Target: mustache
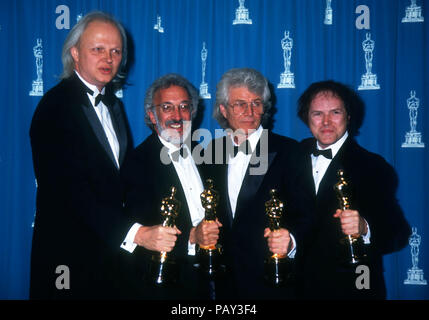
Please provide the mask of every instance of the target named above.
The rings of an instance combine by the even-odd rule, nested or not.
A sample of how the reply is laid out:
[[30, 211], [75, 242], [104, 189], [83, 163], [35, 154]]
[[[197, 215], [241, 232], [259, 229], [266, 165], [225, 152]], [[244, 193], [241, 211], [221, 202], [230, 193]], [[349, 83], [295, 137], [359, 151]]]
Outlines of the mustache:
[[183, 120], [169, 120], [167, 121], [166, 121], [164, 125], [167, 126], [171, 125], [172, 124], [178, 124], [183, 125]]

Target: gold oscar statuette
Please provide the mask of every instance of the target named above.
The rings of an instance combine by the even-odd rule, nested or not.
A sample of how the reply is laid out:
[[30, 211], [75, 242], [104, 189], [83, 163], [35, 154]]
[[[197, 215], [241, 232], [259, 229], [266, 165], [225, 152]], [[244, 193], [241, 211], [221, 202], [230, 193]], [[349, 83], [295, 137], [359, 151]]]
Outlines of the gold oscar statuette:
[[[221, 266], [220, 267], [221, 245], [216, 243], [215, 245], [204, 246], [200, 245], [197, 253], [199, 265], [200, 269], [207, 275], [210, 277], [214, 277], [215, 275], [219, 273]], [[202, 206], [205, 211], [205, 216], [204, 220], [209, 223], [215, 223], [217, 218], [216, 213], [216, 208], [219, 202], [219, 197], [218, 193], [214, 188], [214, 184], [212, 179], [207, 179], [206, 182], [207, 188], [201, 193], [200, 197]]]
[[[175, 283], [177, 279], [177, 265], [174, 259], [167, 254], [167, 252], [162, 252], [153, 255], [150, 264], [150, 275], [149, 280], [150, 282], [160, 286], [168, 286]], [[180, 210], [181, 202], [174, 198], [176, 191], [176, 187], [172, 186], [170, 190], [171, 195], [162, 199], [160, 208], [160, 212], [163, 219], [162, 226], [167, 227], [175, 227], [175, 221]]]
[[[362, 259], [362, 255], [363, 245], [362, 240], [360, 236], [351, 235], [347, 235], [341, 238], [340, 242], [343, 246], [344, 252], [341, 253], [341, 260], [349, 265], [355, 265], [360, 263]], [[339, 180], [334, 186], [335, 191], [339, 202], [339, 209], [344, 210], [350, 209], [351, 204], [350, 201], [350, 185], [345, 179], [344, 172], [341, 168], [337, 173]]]
[[[278, 287], [286, 285], [290, 277], [291, 259], [285, 254], [276, 254], [270, 253], [265, 262], [265, 280], [272, 286]], [[277, 189], [272, 189], [270, 191], [271, 199], [265, 202], [265, 209], [268, 220], [269, 229], [273, 232], [278, 232], [281, 227], [281, 220], [284, 209], [284, 203], [278, 198]]]

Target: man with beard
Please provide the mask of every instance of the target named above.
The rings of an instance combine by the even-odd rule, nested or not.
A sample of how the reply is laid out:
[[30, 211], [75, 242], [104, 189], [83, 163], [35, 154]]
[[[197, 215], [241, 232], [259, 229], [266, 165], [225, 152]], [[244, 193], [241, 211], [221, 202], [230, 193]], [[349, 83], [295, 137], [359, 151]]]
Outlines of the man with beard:
[[[191, 147], [184, 142], [190, 139], [192, 122], [197, 113], [199, 98], [197, 90], [184, 78], [177, 74], [167, 74], [154, 82], [147, 91], [145, 99], [145, 122], [154, 131], [143, 143], [138, 146], [124, 165], [123, 172], [127, 211], [140, 222], [130, 234], [123, 247], [131, 252], [135, 250], [137, 273], [137, 283], [139, 297], [147, 299], [195, 299], [208, 298], [208, 288], [198, 275], [194, 267], [195, 259], [195, 244], [207, 246], [215, 244], [218, 238], [220, 222], [210, 223], [203, 221], [204, 211], [201, 204], [200, 195], [204, 190], [198, 169], [191, 155]], [[169, 259], [174, 259], [178, 270], [176, 284], [165, 287], [157, 285], [152, 276], [150, 267], [152, 256], [159, 256], [161, 252], [166, 252]], [[163, 226], [160, 208], [162, 199], [169, 196], [173, 185], [176, 189], [175, 198], [181, 203], [174, 227]]]

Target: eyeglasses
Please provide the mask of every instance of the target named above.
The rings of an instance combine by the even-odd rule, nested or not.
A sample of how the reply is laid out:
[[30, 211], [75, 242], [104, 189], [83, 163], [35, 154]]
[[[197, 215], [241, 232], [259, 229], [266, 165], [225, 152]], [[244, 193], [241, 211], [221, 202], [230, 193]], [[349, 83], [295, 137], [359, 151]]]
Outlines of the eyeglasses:
[[171, 103], [164, 103], [156, 105], [153, 106], [156, 107], [160, 107], [163, 113], [169, 114], [173, 112], [176, 106], [180, 112], [190, 112], [192, 108], [192, 104], [187, 102], [184, 102], [177, 105], [175, 105]]
[[262, 101], [258, 99], [250, 102], [248, 102], [241, 100], [236, 101], [233, 103], [229, 105], [232, 109], [234, 114], [239, 115], [243, 114], [247, 109], [249, 105], [250, 105], [254, 113], [259, 115], [263, 113], [264, 109], [264, 105]]

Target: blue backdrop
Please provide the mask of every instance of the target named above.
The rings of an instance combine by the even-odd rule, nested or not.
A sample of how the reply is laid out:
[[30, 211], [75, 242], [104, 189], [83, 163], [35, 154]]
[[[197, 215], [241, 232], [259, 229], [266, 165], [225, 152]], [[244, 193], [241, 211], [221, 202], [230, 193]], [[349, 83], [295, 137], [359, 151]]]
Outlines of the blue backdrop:
[[[411, 246], [385, 257], [386, 278], [389, 299], [429, 299], [429, 286], [423, 282], [429, 278], [429, 223], [428, 219], [429, 137], [428, 87], [429, 83], [429, 2], [422, 0], [233, 0], [19, 0], [0, 2], [0, 61], [1, 65], [0, 164], [0, 299], [28, 299], [32, 226], [35, 209], [35, 185], [28, 131], [34, 110], [42, 95], [57, 83], [62, 70], [60, 57], [62, 44], [68, 32], [80, 16], [94, 10], [108, 11], [124, 24], [131, 37], [131, 67], [122, 94], [136, 146], [150, 133], [143, 120], [143, 102], [145, 90], [154, 79], [166, 73], [177, 72], [186, 77], [198, 88], [203, 81], [202, 64], [206, 65], [204, 79], [211, 97], [204, 100], [205, 110], [201, 126], [213, 131], [219, 127], [211, 117], [216, 85], [223, 73], [232, 67], [251, 67], [260, 70], [272, 83], [276, 97], [275, 132], [300, 140], [310, 135], [309, 130], [296, 117], [296, 100], [310, 83], [325, 79], [332, 79], [346, 83], [358, 90], [366, 104], [366, 115], [358, 141], [364, 147], [385, 157], [398, 171], [400, 182], [398, 196], [410, 225], [416, 229], [421, 241], [412, 244], [418, 251], [418, 264], [412, 264]], [[281, 41], [287, 34], [291, 45], [282, 49]], [[207, 59], [202, 61], [203, 42], [207, 51]], [[364, 51], [367, 36], [370, 42]]]

